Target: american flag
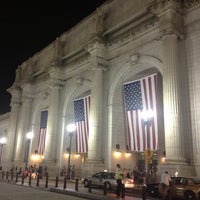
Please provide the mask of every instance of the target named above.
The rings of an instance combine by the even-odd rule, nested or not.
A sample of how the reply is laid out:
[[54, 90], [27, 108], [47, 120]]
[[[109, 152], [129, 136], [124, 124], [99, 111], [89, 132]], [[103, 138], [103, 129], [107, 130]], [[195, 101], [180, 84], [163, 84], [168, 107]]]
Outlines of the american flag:
[[74, 100], [74, 112], [76, 128], [76, 152], [79, 153], [87, 153], [88, 149], [89, 128], [89, 118], [90, 100], [90, 96], [87, 96], [80, 99]]
[[47, 124], [48, 114], [48, 110], [43, 110], [45, 111], [41, 111], [40, 129], [39, 137], [38, 146], [38, 154], [43, 155], [45, 150], [45, 144], [46, 134]]
[[[158, 150], [158, 138], [157, 115], [157, 74], [153, 74], [139, 80], [127, 83], [124, 84], [124, 93], [125, 111], [127, 131], [127, 147], [132, 151], [144, 151], [148, 148], [152, 150]], [[149, 110], [153, 111], [154, 115], [152, 117], [150, 121], [151, 122], [149, 127], [147, 127], [144, 121], [142, 113]], [[149, 136], [146, 136], [148, 132]], [[149, 131], [146, 129], [149, 128]]]

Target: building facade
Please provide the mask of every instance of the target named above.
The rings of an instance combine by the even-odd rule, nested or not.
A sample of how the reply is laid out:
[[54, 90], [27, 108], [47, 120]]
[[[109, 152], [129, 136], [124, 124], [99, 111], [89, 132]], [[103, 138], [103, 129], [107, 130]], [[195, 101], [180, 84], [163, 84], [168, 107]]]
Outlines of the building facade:
[[[3, 148], [2, 159], [1, 163], [4, 170], [8, 170], [12, 167], [35, 164], [47, 167], [51, 176], [58, 175], [64, 166], [68, 167], [70, 155], [70, 164], [75, 165], [77, 176], [84, 176], [100, 170], [114, 170], [116, 163], [120, 163], [124, 168], [132, 170], [136, 167], [143, 170], [147, 159], [146, 151], [135, 151], [128, 146], [126, 118], [124, 106], [124, 94], [123, 87], [124, 83], [139, 80], [152, 74], [157, 74], [157, 110], [158, 148], [151, 152], [149, 165], [156, 168], [158, 174], [167, 169], [172, 176], [176, 172], [182, 175], [200, 176], [200, 136], [199, 132], [200, 120], [200, 95], [199, 77], [200, 71], [199, 65], [200, 45], [200, 2], [196, 0], [187, 1], [171, 0], [109, 0], [71, 29], [61, 35], [53, 42], [19, 66], [16, 72], [16, 77], [14, 83], [8, 90], [11, 95], [11, 110], [8, 118], [2, 117], [0, 123], [1, 135], [6, 137], [7, 141]], [[86, 152], [77, 152], [77, 132], [71, 138], [69, 133], [66, 129], [67, 124], [74, 122], [74, 100], [81, 99], [86, 96], [90, 96], [88, 144]], [[48, 110], [48, 116], [45, 127], [41, 127], [41, 112]], [[40, 154], [44, 156], [38, 161], [32, 158], [33, 154]], [[25, 134], [30, 131], [34, 134], [32, 139], [27, 139]], [[45, 141], [41, 139], [41, 132], [45, 128]], [[38, 150], [41, 140], [43, 144], [43, 151]]]

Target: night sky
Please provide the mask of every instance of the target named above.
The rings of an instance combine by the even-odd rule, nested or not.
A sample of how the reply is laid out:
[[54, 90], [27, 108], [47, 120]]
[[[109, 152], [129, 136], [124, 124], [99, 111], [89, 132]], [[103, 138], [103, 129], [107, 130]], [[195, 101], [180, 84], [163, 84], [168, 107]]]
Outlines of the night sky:
[[72, 1], [68, 0], [62, 1], [58, 0], [53, 2], [49, 1], [38, 1], [27, 1], [27, 3], [20, 1], [13, 1], [12, 3], [8, 1], [0, 6], [0, 66], [0, 114], [2, 114], [10, 111], [10, 94], [6, 90], [13, 84], [15, 77], [15, 72], [16, 68], [29, 58], [52, 42], [63, 33], [70, 29], [80, 21], [91, 13], [96, 10], [96, 8], [107, 0], [74, 0]]

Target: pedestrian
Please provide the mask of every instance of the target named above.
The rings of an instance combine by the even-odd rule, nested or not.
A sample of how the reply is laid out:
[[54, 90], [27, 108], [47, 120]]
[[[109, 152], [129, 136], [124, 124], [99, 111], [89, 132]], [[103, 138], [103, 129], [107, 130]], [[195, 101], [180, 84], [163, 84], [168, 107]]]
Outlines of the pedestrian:
[[115, 175], [115, 179], [117, 183], [117, 187], [116, 192], [117, 198], [120, 198], [120, 195], [122, 191], [122, 186], [123, 172], [121, 168], [120, 164], [117, 164], [116, 166]]
[[161, 176], [161, 181], [163, 192], [162, 196], [163, 200], [166, 200], [167, 198], [168, 191], [170, 186], [171, 178], [169, 174], [168, 175], [168, 171], [165, 171]]

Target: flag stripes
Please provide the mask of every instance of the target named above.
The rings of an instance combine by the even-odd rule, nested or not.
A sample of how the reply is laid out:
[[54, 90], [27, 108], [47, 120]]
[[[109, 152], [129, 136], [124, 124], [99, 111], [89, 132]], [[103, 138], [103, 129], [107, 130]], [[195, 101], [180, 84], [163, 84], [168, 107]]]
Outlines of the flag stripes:
[[[158, 150], [158, 139], [157, 116], [157, 74], [153, 74], [139, 80], [127, 83], [124, 84], [124, 93], [125, 111], [125, 115], [127, 131], [127, 145], [130, 150], [135, 151], [146, 151], [149, 142], [149, 148], [152, 150]], [[143, 111], [147, 111], [152, 110], [154, 114], [151, 120], [151, 124], [148, 126], [145, 125], [144, 119], [142, 115]], [[149, 131], [146, 129], [149, 128]], [[148, 132], [149, 138], [147, 135]]]
[[90, 96], [87, 96], [80, 99], [74, 100], [74, 113], [76, 129], [76, 152], [79, 153], [87, 153], [88, 151], [88, 147], [89, 129], [89, 118], [90, 100]]
[[48, 114], [48, 110], [44, 110], [46, 111], [41, 111], [40, 129], [39, 137], [38, 146], [38, 154], [43, 155], [45, 150], [45, 144], [46, 136], [47, 124]]

